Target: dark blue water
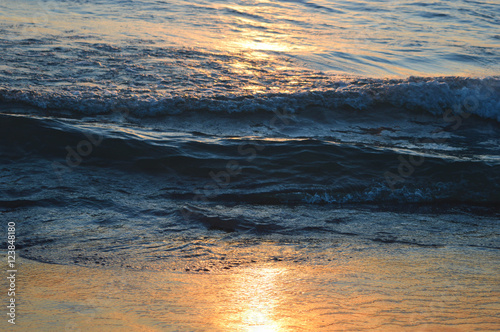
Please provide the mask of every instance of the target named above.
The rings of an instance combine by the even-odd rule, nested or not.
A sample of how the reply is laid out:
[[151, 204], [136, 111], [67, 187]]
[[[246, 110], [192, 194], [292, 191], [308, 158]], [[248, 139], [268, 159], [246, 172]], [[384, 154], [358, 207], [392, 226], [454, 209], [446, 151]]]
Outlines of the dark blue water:
[[[306, 261], [321, 265], [327, 252], [357, 252], [376, 248], [418, 250], [424, 248], [498, 251], [500, 224], [500, 80], [498, 76], [498, 7], [495, 3], [390, 1], [342, 2], [194, 2], [178, 4], [121, 1], [87, 2], [2, 2], [0, 83], [0, 211], [3, 220], [17, 222], [21, 255], [43, 261], [70, 264], [157, 269], [169, 269], [225, 257], [238, 258], [241, 264], [262, 260]], [[41, 16], [30, 15], [32, 6], [40, 7]]]

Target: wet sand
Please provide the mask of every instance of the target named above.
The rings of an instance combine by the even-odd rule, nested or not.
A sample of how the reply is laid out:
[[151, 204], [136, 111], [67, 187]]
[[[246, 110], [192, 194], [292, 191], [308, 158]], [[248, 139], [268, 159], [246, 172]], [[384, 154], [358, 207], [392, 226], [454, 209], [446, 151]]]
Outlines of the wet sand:
[[[360, 255], [330, 261], [326, 264], [296, 264], [278, 261], [237, 267], [226, 272], [182, 272], [142, 271], [49, 264], [23, 259], [18, 263], [17, 329], [25, 331], [300, 331], [348, 331], [357, 330], [402, 331], [451, 331], [500, 330], [500, 259], [494, 251], [471, 250], [468, 254], [434, 248], [373, 256]], [[11, 325], [4, 321], [3, 326]]]

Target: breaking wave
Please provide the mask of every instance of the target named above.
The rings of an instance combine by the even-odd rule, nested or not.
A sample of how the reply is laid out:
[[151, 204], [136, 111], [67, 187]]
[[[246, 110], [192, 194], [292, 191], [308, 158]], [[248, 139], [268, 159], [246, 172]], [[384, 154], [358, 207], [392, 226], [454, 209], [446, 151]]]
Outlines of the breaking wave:
[[450, 111], [454, 113], [470, 113], [485, 119], [500, 121], [500, 81], [499, 77], [475, 78], [453, 77], [431, 78], [411, 77], [407, 79], [349, 79], [325, 81], [316, 88], [309, 91], [298, 91], [290, 93], [271, 93], [247, 94], [234, 92], [220, 95], [211, 95], [207, 94], [168, 96], [148, 90], [140, 90], [129, 87], [124, 90], [112, 90], [96, 87], [78, 90], [37, 88], [15, 89], [0, 87], [0, 99], [5, 103], [21, 103], [36, 107], [40, 110], [65, 112], [76, 115], [91, 115], [104, 114], [116, 111], [125, 112], [137, 117], [153, 117], [197, 111], [227, 113], [238, 113], [287, 111], [291, 114], [303, 112], [315, 107], [328, 110], [343, 109], [351, 109], [372, 112], [380, 106], [388, 106], [397, 107], [400, 112], [409, 111], [423, 111], [438, 116]]

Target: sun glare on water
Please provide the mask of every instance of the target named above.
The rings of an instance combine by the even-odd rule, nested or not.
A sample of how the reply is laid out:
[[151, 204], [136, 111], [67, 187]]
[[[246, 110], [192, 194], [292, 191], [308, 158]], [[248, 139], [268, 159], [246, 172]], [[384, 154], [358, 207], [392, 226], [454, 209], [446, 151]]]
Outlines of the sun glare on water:
[[284, 302], [283, 288], [281, 287], [280, 282], [286, 273], [286, 270], [278, 268], [257, 268], [247, 274], [238, 275], [231, 288], [234, 292], [232, 304], [234, 307], [234, 316], [228, 318], [228, 322], [220, 322], [231, 330], [239, 330], [251, 332], [272, 332], [285, 331], [283, 326], [284, 320], [279, 314], [279, 308]]

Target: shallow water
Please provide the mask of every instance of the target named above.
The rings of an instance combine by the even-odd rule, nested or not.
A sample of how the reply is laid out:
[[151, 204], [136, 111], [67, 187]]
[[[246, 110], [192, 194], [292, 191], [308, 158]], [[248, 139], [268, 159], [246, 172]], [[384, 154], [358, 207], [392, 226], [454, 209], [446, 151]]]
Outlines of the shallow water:
[[388, 252], [375, 250], [359, 254], [338, 251], [326, 253], [329, 262], [320, 266], [308, 264], [291, 264], [287, 262], [258, 263], [218, 273], [187, 273], [131, 271], [127, 269], [95, 269], [71, 266], [42, 264], [23, 259], [18, 271], [23, 277], [19, 283], [20, 288], [26, 291], [18, 298], [18, 327], [24, 329], [90, 331], [125, 331], [185, 331], [342, 331], [346, 330], [367, 331], [446, 331], [497, 330], [500, 323], [498, 316], [498, 289], [490, 287], [499, 283], [498, 257], [495, 253], [428, 249], [419, 252], [403, 249]]
[[[2, 64], [0, 76], [2, 177], [2, 213], [10, 220], [23, 223], [21, 244], [29, 256], [51, 261], [87, 263], [96, 252], [109, 252], [108, 264], [117, 265], [121, 254], [131, 259], [138, 251], [151, 257], [138, 266], [147, 266], [163, 257], [192, 257], [225, 251], [224, 233], [229, 231], [240, 245], [251, 242], [339, 239], [352, 243], [378, 241], [416, 246], [474, 246], [498, 250], [500, 84], [498, 77], [478, 77], [497, 74], [498, 54], [496, 28], [498, 7], [492, 2], [342, 2], [245, 1], [236, 3], [210, 2], [87, 1], [81, 2], [30, 1], [2, 2], [3, 23]], [[421, 233], [400, 231], [400, 214], [409, 215]], [[433, 77], [373, 78], [386, 75], [404, 76], [410, 66], [417, 75], [432, 73]], [[432, 236], [436, 226], [439, 233], [454, 231], [442, 239]], [[56, 257], [39, 251], [55, 247]], [[207, 236], [211, 239], [200, 247], [196, 243]], [[423, 60], [413, 68], [416, 53]], [[197, 254], [183, 255], [187, 247]], [[466, 72], [476, 77], [457, 76]], [[79, 247], [77, 253], [65, 249]], [[34, 17], [33, 7], [41, 9]], [[453, 73], [453, 77], [435, 77]]]
[[[303, 122], [319, 127], [306, 129], [298, 118], [285, 127], [259, 129], [267, 125], [262, 114], [247, 119], [223, 117], [191, 124], [190, 119], [178, 116], [171, 122], [156, 119], [150, 124], [141, 120], [135, 123], [13, 115], [2, 115], [3, 150], [4, 162], [2, 181], [5, 191], [0, 207], [4, 217], [18, 223], [19, 241], [25, 255], [42, 261], [168, 270], [191, 264], [198, 270], [221, 258], [265, 261], [274, 258], [263, 254], [269, 244], [284, 249], [282, 259], [296, 261], [297, 252], [313, 263], [322, 261], [314, 254], [341, 247], [352, 247], [369, 251], [373, 246], [421, 248], [430, 247], [476, 248], [498, 251], [499, 217], [498, 205], [499, 195], [498, 123], [470, 117], [458, 130], [443, 130], [442, 120], [426, 115], [399, 119], [392, 128], [386, 120], [383, 128], [376, 118], [369, 117], [352, 122], [349, 114], [341, 123], [337, 123], [340, 117], [321, 122], [305, 117]], [[249, 134], [236, 136], [228, 126], [237, 120]], [[244, 257], [231, 257], [232, 248], [247, 248]], [[225, 268], [223, 263], [210, 269]], [[434, 137], [433, 141], [425, 142], [426, 137]], [[13, 138], [18, 144], [9, 145]], [[312, 131], [314, 136], [303, 136]]]

